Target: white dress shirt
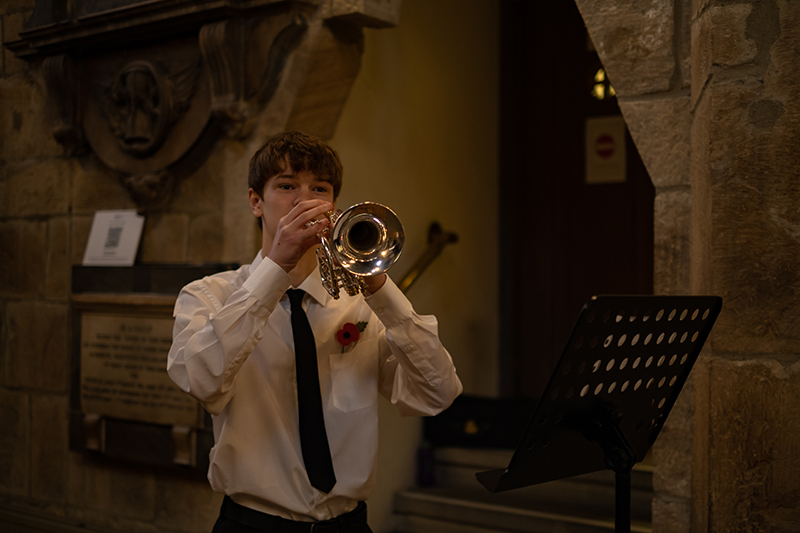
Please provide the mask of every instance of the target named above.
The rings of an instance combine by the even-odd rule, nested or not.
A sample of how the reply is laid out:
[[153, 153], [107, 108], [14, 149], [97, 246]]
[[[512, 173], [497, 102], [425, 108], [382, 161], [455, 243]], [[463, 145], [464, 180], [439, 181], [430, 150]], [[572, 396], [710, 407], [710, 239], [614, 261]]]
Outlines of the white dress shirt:
[[[372, 295], [333, 299], [322, 287], [317, 269], [298, 287], [306, 292], [303, 304], [315, 335], [324, 415], [337, 482], [328, 495], [311, 486], [305, 471], [299, 439], [294, 350], [288, 298], [283, 295], [292, 286], [287, 272], [259, 253], [251, 265], [198, 280], [183, 288], [176, 303], [173, 342], [166, 367], [173, 382], [200, 402], [212, 415], [215, 443], [210, 453], [209, 482], [215, 491], [229, 495], [237, 503], [267, 513], [301, 521], [323, 520], [344, 514], [370, 495], [375, 483], [378, 436], [378, 392], [392, 402], [403, 415], [434, 415], [445, 409], [463, 390], [450, 356], [439, 340], [436, 317], [416, 315], [409, 301], [388, 277], [383, 287]], [[345, 347], [337, 341], [337, 332], [347, 323], [367, 322], [357, 342]]]

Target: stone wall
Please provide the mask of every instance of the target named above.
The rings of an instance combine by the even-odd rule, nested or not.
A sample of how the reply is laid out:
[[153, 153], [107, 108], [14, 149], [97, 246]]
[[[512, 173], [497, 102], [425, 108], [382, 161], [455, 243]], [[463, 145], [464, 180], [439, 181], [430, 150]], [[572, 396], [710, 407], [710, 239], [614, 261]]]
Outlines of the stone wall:
[[[68, 368], [69, 265], [73, 224], [70, 217], [72, 173], [80, 168], [77, 162], [68, 163], [51, 135], [43, 81], [26, 65], [3, 48], [0, 82], [0, 127], [3, 133], [0, 145], [0, 202], [3, 217], [0, 223], [0, 273], [0, 299], [2, 358], [2, 377], [0, 423], [4, 429], [0, 435], [0, 472], [4, 498], [30, 496], [44, 501], [63, 500], [69, 496], [66, 481], [69, 462], [66, 446]], [[3, 41], [13, 38], [19, 31], [32, 6], [32, 2], [5, 2], [2, 13]], [[35, 443], [28, 437], [36, 432]]]
[[[319, 113], [299, 113], [320, 104], [302, 89], [314, 62], [324, 61], [326, 35], [320, 23], [310, 29], [320, 32], [317, 47], [298, 48], [275, 98], [246, 139], [221, 139], [208, 154], [204, 164], [179, 182], [174, 201], [166, 211], [148, 216], [138, 258], [140, 262], [250, 261], [259, 247], [258, 228], [246, 206], [246, 165], [264, 138], [289, 124], [330, 136], [347, 169], [341, 205], [370, 200], [386, 202], [401, 215], [408, 234], [407, 249], [392, 274], [396, 281], [425, 249], [428, 225], [435, 220], [460, 235], [460, 243], [447, 249], [408, 294], [420, 312], [438, 316], [441, 336], [452, 353], [469, 393], [493, 394], [496, 382], [497, 282], [496, 250], [497, 88], [474, 82], [475, 71], [496, 78], [497, 64], [496, 7], [481, 0], [405, 0], [397, 29], [365, 30], [362, 64], [347, 104], [321, 122]], [[48, 103], [41, 61], [23, 62], [3, 47], [0, 80], [0, 250], [0, 428], [0, 530], [6, 511], [117, 531], [170, 532], [208, 531], [217, 514], [221, 497], [211, 491], [204, 477], [133, 465], [94, 461], [68, 449], [71, 265], [80, 264], [95, 210], [135, 208], [116, 175], [91, 154], [69, 158], [51, 135], [57, 121]], [[370, 522], [376, 532], [390, 531], [392, 496], [413, 483], [420, 421], [400, 418], [387, 402], [381, 402], [380, 480], [370, 503]], [[0, 0], [2, 42], [15, 40], [34, 7], [34, 0]], [[386, 6], [387, 2], [323, 2], [322, 4]]]
[[800, 439], [797, 397], [800, 380], [800, 298], [800, 220], [797, 140], [800, 134], [800, 78], [797, 71], [800, 45], [800, 3], [793, 1], [693, 1], [619, 0], [601, 3], [578, 0], [579, 7], [618, 95], [623, 114], [656, 187], [655, 292], [722, 295], [724, 307], [702, 357], [655, 447], [653, 531], [791, 531], [800, 520], [800, 461], [796, 444]]
[[[4, 250], [0, 257], [0, 398], [0, 505], [3, 511], [16, 510], [58, 523], [88, 524], [101, 530], [144, 531], [207, 531], [217, 515], [221, 498], [210, 490], [203, 476], [163, 472], [135, 465], [98, 462], [68, 450], [68, 424], [71, 350], [70, 303], [71, 265], [80, 264], [95, 210], [136, 208], [115, 174], [91, 155], [68, 157], [51, 135], [56, 122], [43, 80], [41, 59], [30, 63], [15, 58], [8, 49], [3, 48], [0, 88], [0, 247]], [[179, 186], [180, 201], [172, 210], [148, 217], [138, 258], [141, 262], [187, 262], [220, 261], [226, 252], [225, 229], [224, 204], [227, 166], [238, 150], [226, 141], [216, 147], [206, 166]], [[34, 0], [0, 2], [3, 42], [15, 40], [34, 7]], [[255, 236], [256, 227], [242, 233]], [[244, 257], [240, 250], [230, 256]], [[247, 255], [252, 249], [252, 243], [247, 243]]]

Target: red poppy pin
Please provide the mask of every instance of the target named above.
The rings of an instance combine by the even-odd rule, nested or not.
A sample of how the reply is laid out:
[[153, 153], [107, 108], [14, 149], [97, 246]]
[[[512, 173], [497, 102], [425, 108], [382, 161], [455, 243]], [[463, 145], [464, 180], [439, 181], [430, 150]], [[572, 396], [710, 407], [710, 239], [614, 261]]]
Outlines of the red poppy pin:
[[365, 329], [367, 325], [367, 321], [362, 321], [355, 324], [351, 323], [346, 323], [336, 334], [337, 341], [342, 345], [342, 354], [344, 351], [345, 347], [355, 343], [359, 340], [361, 334]]

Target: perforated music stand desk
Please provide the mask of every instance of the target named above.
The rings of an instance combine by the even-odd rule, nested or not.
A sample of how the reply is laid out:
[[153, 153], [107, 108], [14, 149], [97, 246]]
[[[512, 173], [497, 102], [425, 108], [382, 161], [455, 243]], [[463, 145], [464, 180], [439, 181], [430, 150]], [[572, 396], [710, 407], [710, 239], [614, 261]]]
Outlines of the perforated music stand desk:
[[630, 475], [633, 465], [641, 460], [655, 441], [703, 346], [721, 309], [722, 298], [714, 296], [595, 296], [584, 306], [562, 355], [541, 397], [507, 468], [477, 473], [476, 478], [491, 492], [499, 492], [611, 468], [616, 474], [616, 498], [615, 525], [617, 533], [630, 531]]

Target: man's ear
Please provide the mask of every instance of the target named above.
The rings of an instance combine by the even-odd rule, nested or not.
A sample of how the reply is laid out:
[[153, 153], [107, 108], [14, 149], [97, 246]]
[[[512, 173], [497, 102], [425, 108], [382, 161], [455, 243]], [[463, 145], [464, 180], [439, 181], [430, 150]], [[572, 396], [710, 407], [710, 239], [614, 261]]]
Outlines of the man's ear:
[[250, 207], [252, 212], [256, 217], [260, 219], [263, 213], [263, 201], [260, 195], [251, 188], [249, 188], [248, 192], [248, 196]]

